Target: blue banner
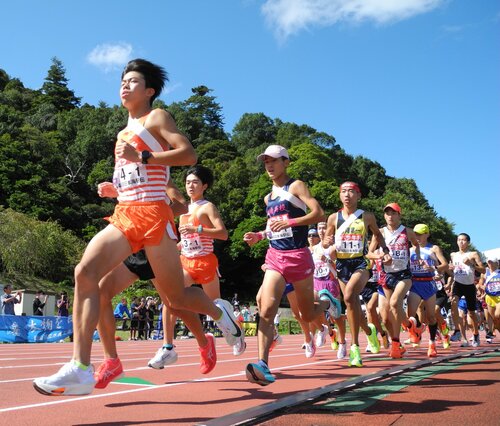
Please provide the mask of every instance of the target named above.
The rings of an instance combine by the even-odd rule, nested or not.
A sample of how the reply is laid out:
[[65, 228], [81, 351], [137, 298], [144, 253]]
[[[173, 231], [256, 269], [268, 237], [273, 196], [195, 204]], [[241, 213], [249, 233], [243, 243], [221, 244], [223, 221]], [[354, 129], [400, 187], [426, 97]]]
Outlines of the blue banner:
[[0, 315], [0, 342], [18, 343], [58, 342], [70, 336], [73, 332], [73, 328], [72, 317], [46, 316], [27, 316], [5, 315]]

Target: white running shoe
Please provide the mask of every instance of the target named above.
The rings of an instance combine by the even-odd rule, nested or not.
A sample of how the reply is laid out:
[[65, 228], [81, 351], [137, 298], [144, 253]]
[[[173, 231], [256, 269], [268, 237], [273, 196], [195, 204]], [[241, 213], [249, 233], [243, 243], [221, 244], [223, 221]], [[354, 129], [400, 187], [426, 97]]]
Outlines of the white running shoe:
[[161, 346], [157, 351], [154, 357], [148, 361], [148, 366], [155, 369], [163, 369], [167, 365], [172, 364], [176, 362], [178, 358], [178, 356], [175, 349], [167, 349]]
[[328, 334], [328, 328], [327, 326], [323, 324], [322, 329], [317, 331], [315, 337], [315, 344], [317, 348], [324, 346], [326, 342], [326, 337]]
[[370, 343], [368, 343], [365, 350], [366, 353], [371, 353], [372, 351]]
[[244, 337], [241, 337], [233, 347], [233, 355], [235, 356], [239, 356], [243, 354], [245, 352], [247, 345], [244, 339]]
[[337, 353], [337, 359], [343, 359], [346, 357], [347, 353], [347, 344], [345, 343], [339, 343], [339, 345]]
[[231, 346], [236, 345], [240, 338], [244, 338], [244, 334], [241, 329], [234, 315], [232, 305], [228, 301], [221, 299], [215, 299], [215, 303], [218, 308], [222, 311], [222, 316], [219, 320], [215, 320], [216, 324], [223, 334], [225, 338], [227, 343]]
[[51, 376], [38, 378], [33, 381], [34, 388], [40, 393], [46, 395], [58, 396], [63, 395], [83, 395], [90, 394], [93, 390], [96, 383], [94, 376], [94, 371], [93, 366], [89, 366], [87, 370], [83, 370], [76, 365], [73, 360], [62, 366], [58, 372]]
[[313, 339], [312, 341], [311, 339], [311, 343], [305, 343], [305, 354], [306, 358], [311, 358], [315, 355], [316, 349], [316, 347]]

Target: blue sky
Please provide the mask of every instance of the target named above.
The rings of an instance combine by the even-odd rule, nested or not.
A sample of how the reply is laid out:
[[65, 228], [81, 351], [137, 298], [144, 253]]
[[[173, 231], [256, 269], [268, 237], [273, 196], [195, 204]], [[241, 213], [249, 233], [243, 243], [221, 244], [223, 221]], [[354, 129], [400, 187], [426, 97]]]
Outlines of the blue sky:
[[36, 89], [42, 85], [54, 55], [65, 65], [70, 88], [85, 102], [96, 105], [100, 101], [117, 105], [120, 73], [126, 61], [141, 56], [165, 66], [172, 80], [161, 98], [167, 103], [187, 99], [192, 87], [203, 84], [212, 89], [223, 109], [228, 133], [244, 112], [262, 112], [270, 117], [307, 125], [335, 136], [339, 144], [351, 155], [363, 155], [380, 163], [392, 177], [412, 177], [439, 215], [455, 224], [455, 232], [468, 232], [477, 248], [484, 250], [500, 247], [500, 178], [500, 2], [493, 0], [271, 0], [154, 1], [148, 2], [87, 0], [83, 2], [19, 0], [2, 5], [0, 65], [11, 77], [17, 77], [28, 87]]

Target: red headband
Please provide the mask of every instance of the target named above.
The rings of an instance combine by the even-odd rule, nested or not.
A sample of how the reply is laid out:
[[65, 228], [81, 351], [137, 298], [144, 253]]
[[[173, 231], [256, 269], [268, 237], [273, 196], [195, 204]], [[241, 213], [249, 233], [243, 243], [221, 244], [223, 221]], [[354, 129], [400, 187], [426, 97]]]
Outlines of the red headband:
[[361, 191], [359, 187], [356, 183], [347, 181], [341, 184], [340, 187], [341, 190], [345, 188], [348, 189], [353, 189], [357, 191], [359, 193], [361, 193]]

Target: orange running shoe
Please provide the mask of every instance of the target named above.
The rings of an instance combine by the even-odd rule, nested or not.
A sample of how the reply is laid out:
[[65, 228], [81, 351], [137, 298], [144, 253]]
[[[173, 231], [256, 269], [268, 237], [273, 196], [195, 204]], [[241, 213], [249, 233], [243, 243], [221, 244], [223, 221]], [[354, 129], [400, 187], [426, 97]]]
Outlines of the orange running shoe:
[[102, 363], [94, 374], [94, 378], [96, 382], [95, 388], [101, 389], [106, 388], [109, 383], [114, 380], [123, 376], [123, 368], [121, 362], [119, 358], [108, 358]]
[[408, 329], [410, 336], [410, 341], [413, 345], [417, 345], [420, 343], [425, 326], [423, 324], [419, 327], [417, 327], [417, 323], [415, 318], [411, 317], [409, 318], [410, 326]]
[[201, 357], [200, 366], [200, 372], [203, 374], [207, 374], [213, 370], [216, 364], [217, 360], [216, 350], [215, 345], [215, 337], [210, 333], [204, 334], [209, 342], [203, 347], [199, 347]]
[[282, 337], [278, 334], [275, 334], [272, 342], [271, 343], [269, 351], [271, 353], [275, 347], [281, 344], [283, 340], [282, 341]]
[[398, 359], [403, 357], [403, 355], [406, 351], [406, 349], [398, 342], [392, 341], [391, 344], [390, 357], [394, 359]]
[[433, 357], [437, 357], [436, 345], [435, 344], [430, 342], [429, 344], [428, 353], [428, 357], [432, 358]]

